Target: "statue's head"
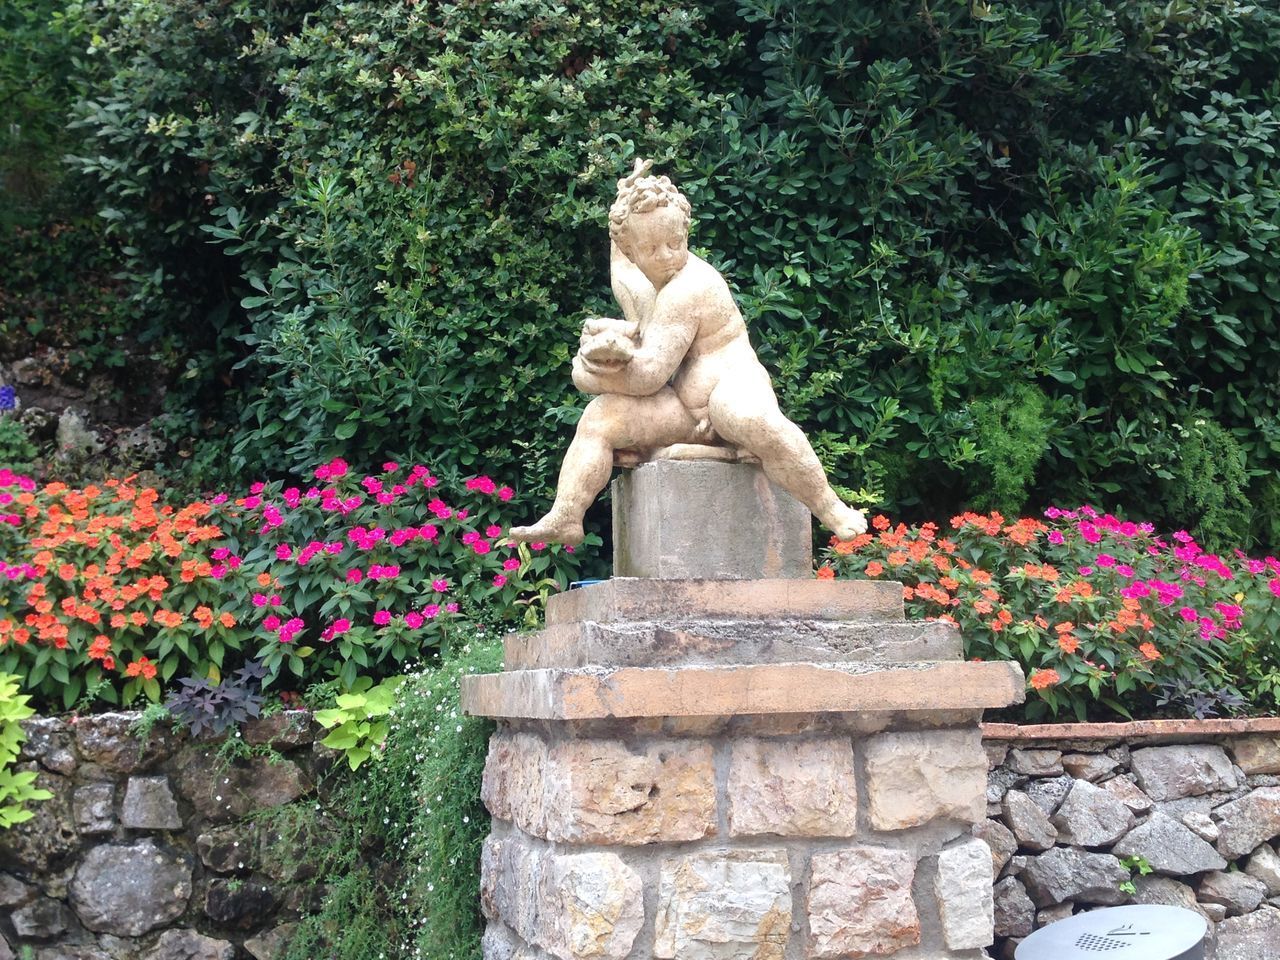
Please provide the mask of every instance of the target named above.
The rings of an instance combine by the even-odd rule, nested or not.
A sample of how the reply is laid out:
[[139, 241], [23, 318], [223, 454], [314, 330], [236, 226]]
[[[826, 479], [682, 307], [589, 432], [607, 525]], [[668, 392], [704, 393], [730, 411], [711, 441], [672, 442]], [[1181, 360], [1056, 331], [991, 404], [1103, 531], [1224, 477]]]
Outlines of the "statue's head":
[[666, 177], [645, 176], [653, 161], [637, 160], [634, 171], [627, 177], [619, 180], [617, 197], [609, 212], [610, 236], [620, 249], [645, 275], [659, 289], [684, 267], [688, 259], [687, 242], [691, 211], [690, 203]]

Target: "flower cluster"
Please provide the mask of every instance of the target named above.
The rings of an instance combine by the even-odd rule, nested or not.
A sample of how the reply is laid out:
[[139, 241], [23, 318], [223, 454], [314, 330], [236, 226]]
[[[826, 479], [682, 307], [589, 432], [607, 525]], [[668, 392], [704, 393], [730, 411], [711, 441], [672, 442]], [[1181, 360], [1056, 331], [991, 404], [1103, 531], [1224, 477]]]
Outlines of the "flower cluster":
[[858, 576], [902, 581], [909, 614], [959, 625], [971, 658], [1015, 660], [1026, 669], [1030, 691], [1026, 715], [1033, 720], [1068, 709], [1079, 717], [1144, 714], [1183, 708], [1199, 713], [1251, 703], [1256, 709], [1273, 709], [1280, 700], [1280, 653], [1272, 639], [1280, 634], [1280, 559], [1249, 557], [1239, 550], [1227, 557], [1207, 552], [1185, 531], [1161, 538], [1153, 527], [1084, 507], [1074, 510], [1049, 508], [1043, 520], [968, 513], [952, 518], [946, 534], [934, 523], [908, 526], [877, 515], [870, 531], [849, 541], [833, 540], [818, 576]]
[[358, 674], [384, 676], [446, 644], [454, 621], [496, 622], [535, 613], [542, 600], [576, 576], [577, 560], [568, 549], [518, 546], [503, 538], [507, 520], [501, 513], [514, 491], [482, 475], [466, 481], [455, 499], [426, 467], [386, 463], [381, 473], [361, 477], [339, 458], [315, 470], [316, 484], [306, 488], [278, 483], [254, 483], [245, 496], [221, 495], [179, 506], [163, 505], [158, 491], [115, 480], [76, 491], [56, 482], [40, 487], [28, 478], [0, 470], [0, 506], [15, 518], [0, 529], [0, 668], [24, 677], [24, 686], [46, 702], [56, 697], [68, 707], [87, 692], [111, 702], [129, 701], [141, 693], [158, 700], [161, 683], [188, 673], [213, 680], [251, 658], [266, 664], [269, 683], [283, 674], [298, 684], [335, 676], [349, 685]]

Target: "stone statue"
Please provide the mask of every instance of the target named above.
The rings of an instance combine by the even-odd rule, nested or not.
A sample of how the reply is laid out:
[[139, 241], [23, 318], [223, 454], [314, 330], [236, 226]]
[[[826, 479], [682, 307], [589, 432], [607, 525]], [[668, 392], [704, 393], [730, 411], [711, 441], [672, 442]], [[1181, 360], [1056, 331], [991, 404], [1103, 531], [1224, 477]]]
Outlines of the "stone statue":
[[692, 207], [667, 177], [646, 176], [652, 162], [637, 160], [633, 174], [619, 181], [617, 198], [610, 211], [611, 286], [625, 319], [587, 318], [572, 368], [573, 384], [595, 397], [586, 408], [562, 465], [555, 500], [548, 513], [531, 526], [511, 528], [514, 540], [576, 544], [584, 537], [583, 514], [608, 482], [615, 462], [631, 466], [650, 459], [706, 457], [758, 461], [769, 478], [796, 498], [841, 539], [849, 539], [866, 530], [864, 513], [845, 504], [830, 487], [819, 461], [803, 432], [780, 412], [769, 376], [750, 344], [745, 323], [720, 272], [686, 248]]

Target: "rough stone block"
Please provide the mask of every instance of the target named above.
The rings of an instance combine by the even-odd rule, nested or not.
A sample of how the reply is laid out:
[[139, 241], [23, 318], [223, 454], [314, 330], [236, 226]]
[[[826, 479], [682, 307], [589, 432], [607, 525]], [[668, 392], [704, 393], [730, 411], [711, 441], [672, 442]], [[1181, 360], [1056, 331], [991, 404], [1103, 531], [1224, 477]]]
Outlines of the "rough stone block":
[[1060, 842], [1082, 847], [1101, 847], [1110, 845], [1126, 834], [1135, 823], [1135, 817], [1122, 801], [1086, 780], [1076, 780], [1070, 791], [1052, 818]]
[[135, 937], [168, 923], [185, 913], [192, 890], [193, 865], [185, 853], [157, 845], [148, 838], [130, 845], [101, 845], [90, 850], [78, 867], [70, 887], [71, 904], [84, 926], [95, 932]]
[[1262, 787], [1255, 790], [1240, 799], [1223, 805], [1215, 809], [1213, 815], [1219, 826], [1219, 836], [1216, 846], [1218, 851], [1230, 861], [1252, 852], [1260, 843], [1271, 840], [1280, 834], [1280, 787]]
[[621, 960], [628, 956], [644, 919], [641, 877], [616, 854], [601, 852], [562, 854], [521, 839], [490, 836], [484, 844], [481, 861], [481, 907], [488, 918], [502, 921], [523, 939], [564, 960]]
[[983, 841], [972, 838], [940, 851], [933, 890], [938, 903], [946, 946], [953, 950], [976, 949], [990, 945], [994, 938], [994, 907], [990, 868], [991, 864], [990, 850]]
[[[882, 668], [867, 664], [797, 663], [671, 668], [595, 668], [532, 670], [467, 676], [462, 679], [462, 707], [467, 714], [480, 716], [556, 720], [653, 717], [700, 717], [847, 712], [936, 711], [968, 711], [1022, 702], [1025, 680], [1016, 664], [991, 661], [980, 663], [923, 663]], [[982, 754], [982, 775], [986, 775], [986, 758]]]
[[1280, 774], [1280, 735], [1270, 734], [1258, 734], [1233, 739], [1230, 744], [1230, 749], [1235, 761], [1246, 775], [1259, 775]]
[[1131, 767], [1145, 793], [1154, 801], [1167, 801], [1234, 789], [1240, 782], [1231, 761], [1222, 747], [1210, 744], [1196, 744], [1151, 747], [1135, 750], [1131, 754]]
[[790, 869], [784, 851], [736, 851], [693, 855], [664, 861], [661, 865], [653, 956], [665, 960], [718, 960], [729, 957], [750, 957], [754, 960], [782, 960], [791, 926]]
[[83, 835], [95, 835], [113, 832], [116, 821], [114, 810], [115, 784], [110, 782], [94, 782], [75, 788], [72, 799], [72, 808], [77, 830]]
[[987, 763], [978, 730], [898, 732], [884, 733], [871, 738], [865, 744], [868, 806], [872, 825], [877, 830], [896, 830], [919, 826], [941, 816], [974, 824], [984, 818]]
[[708, 461], [660, 461], [643, 464], [612, 482], [615, 575], [664, 579], [729, 579], [810, 578], [812, 574], [812, 519], [809, 510], [769, 480], [759, 466]]
[[140, 777], [135, 776], [130, 778], [127, 784], [121, 810], [121, 822], [126, 828], [139, 829], [175, 830], [182, 828], [182, 820], [167, 776]]
[[831, 853], [815, 854], [811, 859], [811, 875], [806, 908], [809, 920], [809, 936], [805, 956], [818, 960], [892, 953], [920, 942], [921, 931], [918, 912], [911, 893], [916, 863], [906, 851], [869, 847], [854, 847]]
[[872, 622], [903, 621], [905, 617], [901, 585], [887, 581], [860, 580], [776, 579], [745, 581], [661, 580], [615, 577], [607, 581], [552, 595], [547, 601], [546, 625], [591, 621], [600, 623], [732, 619], [776, 619], [780, 618]]
[[494, 816], [513, 822], [527, 833], [547, 840], [603, 844], [643, 844], [655, 842], [697, 840], [714, 833], [717, 812], [711, 746], [698, 741], [653, 741], [633, 749], [618, 740], [580, 739], [550, 745], [534, 735], [501, 733], [492, 738], [482, 785], [482, 798]]
[[878, 623], [776, 618], [747, 620], [737, 619], [661, 621], [605, 624], [589, 621], [561, 624], [532, 632], [508, 634], [504, 642], [504, 670], [516, 670], [597, 666], [614, 667], [692, 666], [797, 662], [888, 663], [958, 660], [963, 656], [959, 629], [940, 621], [922, 621]]
[[1213, 847], [1183, 824], [1157, 810], [1145, 822], [1131, 830], [1113, 847], [1114, 853], [1124, 857], [1138, 856], [1144, 858], [1156, 872], [1178, 876], [1190, 875], [1210, 870], [1225, 870], [1226, 862]]
[[800, 741], [747, 738], [733, 743], [727, 784], [729, 833], [735, 837], [769, 834], [794, 837], [853, 836], [857, 831], [856, 782], [852, 744], [846, 737]]

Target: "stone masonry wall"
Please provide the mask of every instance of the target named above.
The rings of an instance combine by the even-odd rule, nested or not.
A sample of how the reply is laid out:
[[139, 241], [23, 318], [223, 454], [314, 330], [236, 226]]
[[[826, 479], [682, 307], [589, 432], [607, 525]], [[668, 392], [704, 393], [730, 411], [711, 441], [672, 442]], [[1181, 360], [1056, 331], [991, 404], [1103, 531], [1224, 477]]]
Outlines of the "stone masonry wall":
[[[1176, 905], [1197, 911], [1208, 919], [1216, 942], [1208, 954], [1218, 960], [1275, 960], [1280, 951], [1280, 734], [1198, 735], [1196, 722], [1181, 722], [1178, 735], [1116, 737], [1099, 724], [1094, 735], [1055, 740], [1027, 739], [1030, 728], [1007, 729], [997, 737], [989, 726], [984, 744], [989, 756], [988, 819], [973, 831], [991, 847], [995, 873], [995, 957], [1011, 960], [1016, 945], [1036, 928], [1087, 908], [1128, 903]], [[1121, 859], [1141, 857], [1152, 870], [1146, 877], [1125, 867]], [[1089, 725], [1072, 725], [1078, 734], [1089, 732]]]
[[985, 816], [982, 794], [986, 763], [974, 717], [938, 714], [928, 724], [895, 715], [825, 715], [577, 722], [504, 722], [491, 742], [482, 795], [495, 820], [483, 853], [481, 902], [489, 921], [484, 954], [490, 960], [623, 960], [719, 960], [730, 957], [789, 960], [892, 955], [896, 958], [979, 958], [992, 933], [989, 851], [967, 833]]
[[119, 713], [64, 719], [33, 718], [23, 724], [28, 736], [18, 767], [39, 772], [38, 785], [53, 792], [53, 799], [33, 805], [35, 818], [0, 834], [0, 960], [28, 954], [40, 960], [275, 960], [310, 895], [308, 867], [296, 858], [271, 856], [271, 837], [259, 814], [308, 794], [335, 759], [332, 752], [316, 743], [317, 731], [306, 713], [292, 712], [246, 723], [239, 735], [252, 755], [233, 761], [222, 758], [218, 742], [191, 742], [158, 724], [144, 741], [130, 732], [139, 714]]

